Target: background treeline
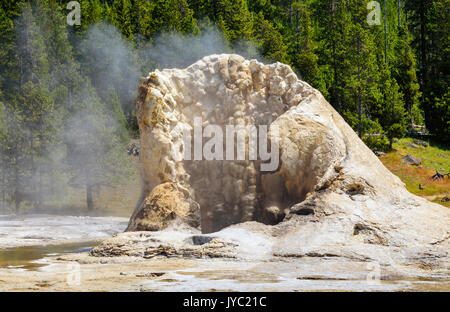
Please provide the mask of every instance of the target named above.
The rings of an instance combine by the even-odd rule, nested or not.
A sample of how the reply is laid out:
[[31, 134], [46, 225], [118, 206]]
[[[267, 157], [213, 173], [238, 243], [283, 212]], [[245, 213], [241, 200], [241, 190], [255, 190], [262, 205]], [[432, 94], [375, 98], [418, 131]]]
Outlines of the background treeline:
[[79, 0], [81, 7], [81, 26], [69, 26], [66, 21], [68, 1], [59, 0], [20, 1], [11, 0], [0, 3], [0, 164], [1, 206], [19, 211], [26, 206], [38, 210], [60, 201], [72, 187], [85, 190], [87, 207], [93, 209], [96, 192], [103, 186], [110, 186], [130, 174], [129, 162], [125, 158], [125, 148], [130, 138], [137, 135], [134, 101], [139, 77], [158, 67], [185, 66], [208, 53], [235, 52], [269, 61], [280, 61], [291, 65], [299, 77], [319, 89], [370, 147], [380, 150], [389, 149], [393, 140], [424, 126], [441, 142], [450, 142], [450, 108], [448, 104], [450, 0], [381, 0], [380, 25], [368, 25], [368, 0], [116, 0]]

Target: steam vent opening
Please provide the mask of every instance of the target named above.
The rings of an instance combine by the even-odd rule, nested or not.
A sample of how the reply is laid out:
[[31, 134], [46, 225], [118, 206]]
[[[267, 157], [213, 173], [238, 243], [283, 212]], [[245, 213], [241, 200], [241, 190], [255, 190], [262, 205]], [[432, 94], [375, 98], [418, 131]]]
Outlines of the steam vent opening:
[[[215, 232], [229, 225], [249, 221], [256, 221], [268, 224], [280, 223], [290, 207], [304, 200], [309, 192], [313, 191], [321, 178], [325, 177], [334, 160], [341, 156], [344, 144], [340, 142], [333, 142], [334, 150], [321, 150], [322, 143], [331, 139], [324, 126], [312, 116], [299, 114], [295, 112], [315, 91], [307, 84], [299, 80], [288, 65], [278, 63], [266, 65], [254, 60], [245, 60], [241, 55], [210, 55], [185, 69], [171, 69], [157, 70], [141, 80], [139, 87], [136, 107], [141, 139], [141, 154], [143, 191], [141, 198], [132, 216], [127, 230], [159, 230], [165, 228], [174, 219], [180, 217], [189, 224], [201, 228], [203, 233]], [[325, 161], [316, 157], [328, 153]], [[307, 132], [315, 122], [314, 132]], [[293, 116], [285, 116], [289, 110]]]

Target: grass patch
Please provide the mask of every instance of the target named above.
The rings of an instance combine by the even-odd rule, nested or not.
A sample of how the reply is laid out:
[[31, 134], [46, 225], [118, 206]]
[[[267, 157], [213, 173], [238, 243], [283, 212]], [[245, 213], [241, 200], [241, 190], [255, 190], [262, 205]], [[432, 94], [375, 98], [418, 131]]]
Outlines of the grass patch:
[[[444, 206], [450, 207], [450, 202], [441, 202], [440, 200], [446, 196], [450, 196], [450, 180], [447, 176], [443, 179], [435, 180], [431, 178], [437, 170], [441, 173], [446, 173], [450, 172], [450, 151], [448, 147], [440, 145], [430, 141], [428, 147], [421, 146], [417, 148], [412, 147], [408, 144], [414, 143], [412, 138], [404, 138], [393, 144], [393, 150], [385, 155], [381, 156], [380, 159], [385, 166], [402, 180], [406, 184], [406, 188], [412, 193]], [[402, 157], [407, 156], [405, 155], [409, 154], [421, 160], [422, 164], [419, 166], [414, 166], [402, 163]], [[423, 189], [418, 188], [420, 183]]]

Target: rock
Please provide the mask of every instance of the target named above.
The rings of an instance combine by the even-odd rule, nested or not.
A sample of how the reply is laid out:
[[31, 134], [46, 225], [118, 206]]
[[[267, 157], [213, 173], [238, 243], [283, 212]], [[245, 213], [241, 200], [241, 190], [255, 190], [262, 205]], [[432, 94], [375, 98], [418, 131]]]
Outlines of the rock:
[[410, 147], [416, 149], [420, 148], [420, 146], [410, 142], [406, 142], [405, 145]]
[[386, 153], [379, 151], [374, 151], [374, 154], [379, 157], [382, 156], [384, 156]]
[[178, 217], [186, 221], [187, 224], [196, 227], [200, 225], [198, 204], [191, 199], [189, 192], [176, 183], [166, 182], [155, 187], [150, 194], [145, 199], [140, 206], [135, 212], [130, 220], [127, 231], [157, 231], [165, 228], [174, 220]]
[[138, 273], [134, 276], [138, 277], [153, 278], [164, 276], [163, 275], [166, 273], [162, 272], [148, 272], [144, 273]]
[[[141, 80], [138, 91], [136, 112], [140, 129], [143, 199], [130, 219], [129, 231], [148, 230], [157, 232], [129, 232], [118, 235], [92, 250], [90, 255], [97, 256], [132, 255], [142, 257], [222, 257], [268, 261], [286, 261], [279, 259], [304, 257], [348, 261], [376, 262], [393, 268], [394, 263], [416, 269], [426, 267], [430, 270], [446, 270], [448, 263], [450, 210], [409, 193], [400, 179], [389, 171], [318, 91], [297, 78], [289, 66], [279, 63], [267, 65], [235, 55], [209, 55], [186, 69], [171, 69], [157, 70]], [[177, 144], [184, 131], [194, 129], [194, 118], [201, 116], [205, 125], [268, 125], [270, 142], [278, 142], [280, 160], [277, 168], [267, 172], [261, 172], [262, 160], [188, 160], [178, 157], [183, 151]], [[203, 234], [214, 232], [214, 239], [199, 238], [193, 239], [191, 235], [201, 235], [199, 228]], [[419, 165], [420, 161], [409, 155], [406, 160]], [[192, 226], [182, 231], [187, 222]]]
[[135, 140], [131, 140], [127, 148], [127, 151], [128, 155], [137, 156], [139, 156], [140, 149], [140, 145], [139, 141]]
[[424, 147], [428, 147], [430, 145], [426, 142], [421, 140], [415, 139], [413, 140], [414, 144], [420, 145]]
[[157, 257], [165, 257], [170, 258], [175, 257], [198, 258], [236, 258], [236, 243], [229, 239], [214, 237], [210, 239], [203, 238], [199, 239], [200, 235], [197, 234], [193, 236], [191, 230], [187, 230], [182, 227], [178, 228], [176, 234], [170, 227], [161, 231], [155, 232], [128, 232], [109, 239], [104, 242], [90, 251], [90, 255], [96, 257], [141, 257], [147, 259], [151, 259]]
[[409, 154], [402, 158], [402, 162], [411, 165], [417, 165], [417, 166], [421, 164], [421, 160]]
[[45, 280], [40, 280], [42, 281], [37, 281], [39, 282], [35, 284], [36, 286], [43, 287], [50, 287], [56, 283], [53, 283], [49, 281]]

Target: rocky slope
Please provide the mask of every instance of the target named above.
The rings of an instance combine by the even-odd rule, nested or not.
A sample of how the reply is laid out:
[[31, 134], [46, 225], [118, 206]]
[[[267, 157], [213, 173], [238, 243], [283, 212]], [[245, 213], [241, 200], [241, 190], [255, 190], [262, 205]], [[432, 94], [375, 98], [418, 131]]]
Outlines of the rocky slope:
[[[127, 231], [159, 231], [155, 232], [134, 232], [121, 234], [103, 243], [91, 252], [92, 256], [136, 255], [142, 257], [225, 257], [229, 259], [275, 261], [308, 257], [352, 261], [373, 261], [398, 270], [428, 270], [449, 274], [450, 211], [446, 208], [429, 202], [407, 192], [402, 182], [389, 172], [317, 90], [298, 79], [289, 66], [279, 63], [267, 65], [235, 55], [209, 55], [185, 69], [167, 69], [154, 72], [140, 82], [137, 101], [137, 115], [140, 129], [143, 190], [142, 199], [130, 220]], [[194, 128], [194, 117], [202, 117], [204, 128], [208, 125], [269, 125], [271, 145], [278, 141], [280, 159], [278, 168], [269, 172], [260, 170], [264, 160], [182, 160], [177, 144], [184, 130]], [[250, 152], [249, 141], [245, 142], [246, 153]]]

